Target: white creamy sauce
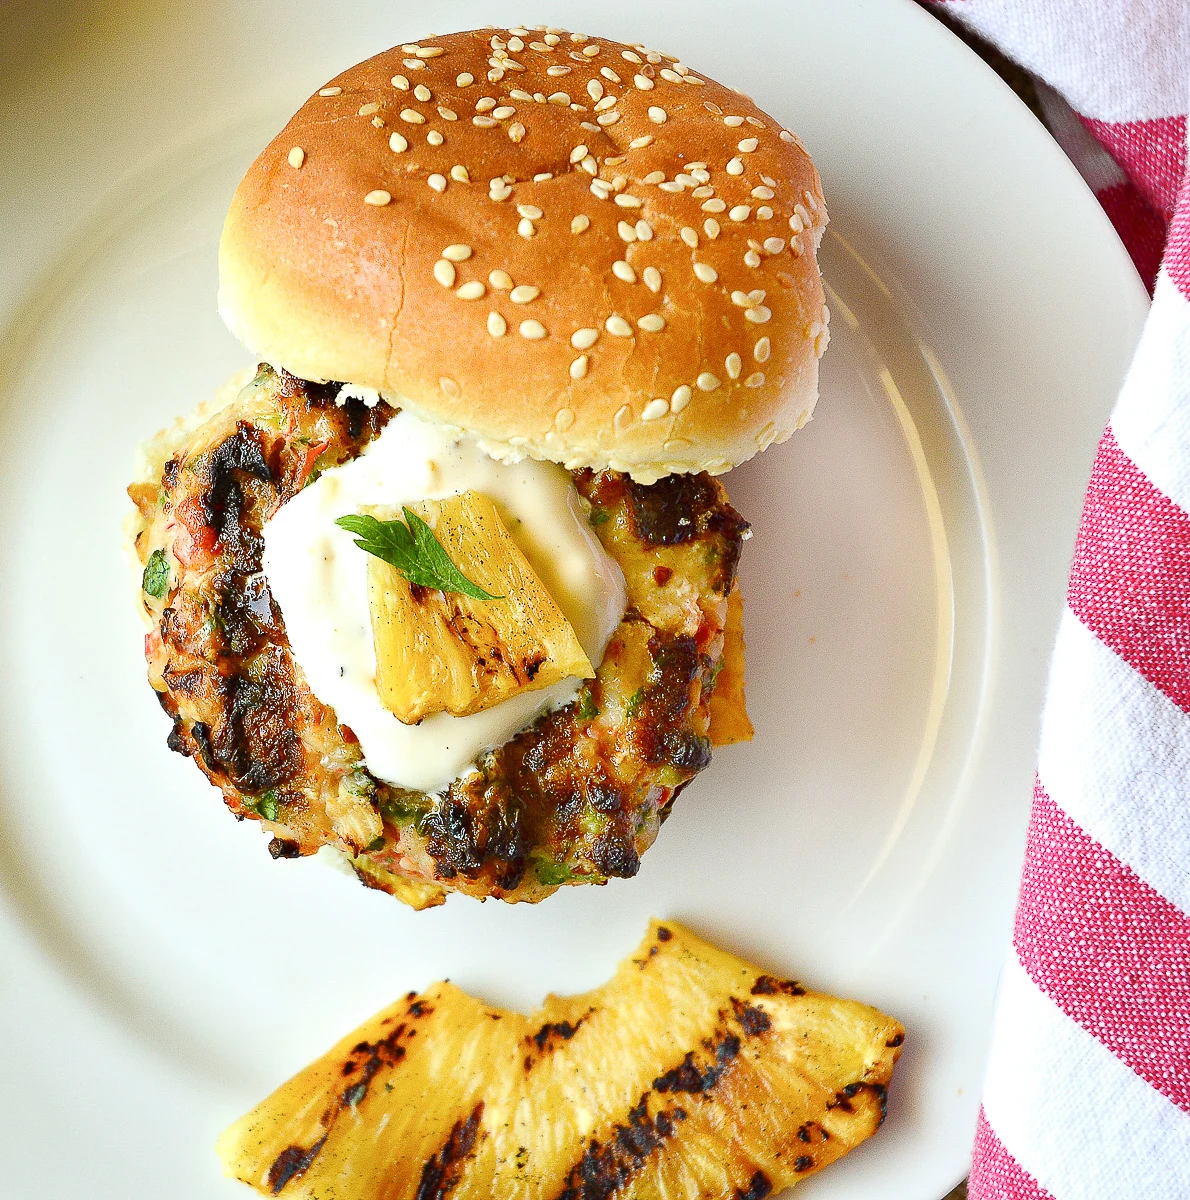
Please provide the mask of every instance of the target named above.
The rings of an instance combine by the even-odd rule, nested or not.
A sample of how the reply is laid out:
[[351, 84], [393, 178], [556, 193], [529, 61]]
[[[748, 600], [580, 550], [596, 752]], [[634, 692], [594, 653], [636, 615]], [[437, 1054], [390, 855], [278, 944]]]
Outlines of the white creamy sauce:
[[591, 532], [568, 474], [555, 464], [529, 460], [508, 464], [496, 462], [460, 431], [429, 423], [402, 409], [363, 454], [350, 463], [328, 470], [280, 509], [265, 527], [264, 571], [284, 618], [291, 648], [314, 694], [355, 732], [371, 773], [392, 784], [429, 792], [442, 790], [484, 750], [501, 744], [543, 712], [572, 700], [581, 681], [571, 678], [539, 691], [524, 693], [469, 717], [432, 714], [413, 727], [402, 723], [382, 706], [376, 686], [376, 666], [367, 591], [367, 556], [334, 520], [368, 506], [390, 507], [476, 490], [495, 502], [510, 533], [573, 627], [591, 662], [598, 665], [626, 604], [622, 573]]

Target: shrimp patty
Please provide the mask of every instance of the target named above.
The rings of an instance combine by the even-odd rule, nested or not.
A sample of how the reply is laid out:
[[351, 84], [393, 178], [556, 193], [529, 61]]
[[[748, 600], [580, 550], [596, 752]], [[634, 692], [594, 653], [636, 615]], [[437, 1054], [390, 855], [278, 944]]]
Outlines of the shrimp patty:
[[309, 383], [262, 364], [252, 383], [195, 429], [157, 439], [152, 471], [128, 490], [139, 511], [134, 544], [144, 569], [142, 599], [151, 627], [145, 641], [150, 683], [173, 722], [168, 745], [195, 760], [236, 816], [264, 824], [275, 859], [308, 855], [329, 844], [347, 853], [359, 878], [419, 908], [442, 902], [449, 890], [510, 901], [538, 901], [564, 885], [633, 876], [680, 791], [711, 759], [708, 703], [722, 655], [726, 609], [747, 524], [730, 506], [720, 482], [706, 475], [671, 475], [647, 487], [614, 472], [579, 471], [572, 476], [594, 531], [625, 576], [628, 606], [592, 679], [567, 706], [548, 712], [434, 796], [393, 786], [371, 775], [357, 738], [309, 689], [262, 570], [263, 526], [278, 508], [325, 470], [353, 460], [377, 437], [396, 410], [386, 403], [336, 402], [342, 385]]

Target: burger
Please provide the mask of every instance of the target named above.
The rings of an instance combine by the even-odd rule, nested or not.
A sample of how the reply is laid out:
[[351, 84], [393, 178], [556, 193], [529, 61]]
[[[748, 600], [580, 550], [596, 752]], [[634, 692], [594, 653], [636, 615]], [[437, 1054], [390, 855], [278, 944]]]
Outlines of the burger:
[[536, 902], [562, 886], [633, 876], [683, 788], [710, 762], [713, 746], [747, 737], [737, 565], [749, 526], [730, 504], [720, 476], [801, 427], [812, 414], [828, 319], [815, 253], [827, 220], [818, 174], [798, 137], [739, 93], [650, 48], [538, 26], [469, 31], [398, 46], [347, 70], [314, 93], [249, 169], [232, 200], [220, 243], [220, 313], [260, 366], [145, 447], [132, 495], [150, 682], [172, 723], [169, 746], [194, 760], [236, 816], [263, 824], [275, 859], [336, 848], [363, 881], [420, 908], [450, 893]]

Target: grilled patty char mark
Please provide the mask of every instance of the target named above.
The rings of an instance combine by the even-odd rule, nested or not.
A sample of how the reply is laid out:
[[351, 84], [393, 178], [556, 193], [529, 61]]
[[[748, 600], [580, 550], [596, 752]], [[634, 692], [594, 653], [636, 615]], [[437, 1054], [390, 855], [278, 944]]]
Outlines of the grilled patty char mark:
[[439, 902], [447, 889], [510, 900], [539, 900], [563, 884], [633, 875], [678, 792], [710, 759], [707, 701], [721, 653], [724, 615], [746, 526], [710, 476], [672, 476], [646, 487], [615, 473], [578, 472], [573, 481], [590, 507], [593, 529], [625, 574], [629, 606], [596, 673], [572, 704], [548, 714], [476, 763], [478, 767], [437, 798], [389, 786], [369, 775], [355, 736], [311, 692], [291, 653], [282, 619], [261, 569], [263, 523], [321, 471], [356, 458], [381, 431], [396, 410], [354, 399], [336, 405], [337, 384], [314, 385], [262, 365], [249, 387], [190, 435], [162, 465], [160, 479], [129, 488], [144, 521], [135, 541], [142, 563], [161, 550], [171, 570], [164, 596], [142, 595], [155, 629], [145, 638], [150, 680], [174, 723], [169, 745], [194, 759], [238, 816], [261, 820], [271, 832], [274, 857], [294, 857], [333, 843], [352, 852], [361, 879], [419, 906]]

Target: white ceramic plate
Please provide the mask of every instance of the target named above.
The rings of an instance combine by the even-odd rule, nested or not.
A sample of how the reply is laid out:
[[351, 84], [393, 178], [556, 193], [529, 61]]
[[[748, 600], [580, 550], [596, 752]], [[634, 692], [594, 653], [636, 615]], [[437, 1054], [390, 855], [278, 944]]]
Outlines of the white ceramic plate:
[[[903, 1019], [909, 1033], [885, 1128], [872, 1142], [804, 1188], [810, 1197], [935, 1200], [963, 1175], [974, 1121], [988, 1022], [1014, 898], [1045, 665], [1090, 456], [1144, 315], [1144, 292], [1098, 206], [1040, 126], [970, 51], [909, 2], [638, 2], [440, 1], [430, 21], [410, 2], [129, 4], [118, 16], [31, 2], [5, 6], [0, 271], [0, 374], [5, 436], [0, 447], [0, 678], [0, 1023], [5, 1044], [0, 1134], [5, 1196], [229, 1198], [247, 1193], [220, 1176], [211, 1143], [221, 1127], [392, 995], [447, 975], [494, 1000], [520, 1005], [603, 981], [656, 913], [680, 919], [775, 969], [874, 1003]], [[729, 477], [733, 500], [756, 526], [743, 568], [755, 743], [725, 751], [682, 800], [635, 881], [563, 893], [536, 909], [456, 900], [420, 915], [313, 862], [271, 862], [258, 828], [234, 823], [192, 765], [165, 751], [166, 723], [143, 680], [133, 578], [119, 554], [133, 444], [197, 402], [246, 358], [214, 316], [215, 248], [223, 210], [241, 170], [310, 90], [368, 52], [439, 29], [537, 19], [658, 45], [745, 89], [803, 135], [821, 168], [833, 220], [823, 253], [834, 318], [818, 416], [803, 433]]]

